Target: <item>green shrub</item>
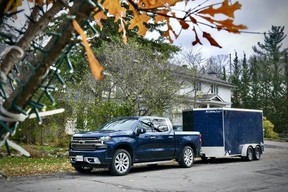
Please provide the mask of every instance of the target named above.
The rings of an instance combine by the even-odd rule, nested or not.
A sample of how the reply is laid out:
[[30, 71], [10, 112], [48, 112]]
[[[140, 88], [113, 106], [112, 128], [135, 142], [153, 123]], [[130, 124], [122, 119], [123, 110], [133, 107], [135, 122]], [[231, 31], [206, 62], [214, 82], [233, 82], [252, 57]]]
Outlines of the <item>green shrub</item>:
[[274, 130], [274, 126], [271, 121], [269, 121], [265, 116], [263, 119], [264, 133], [264, 137], [267, 138], [271, 138], [275, 139], [279, 138], [278, 132], [277, 134]]

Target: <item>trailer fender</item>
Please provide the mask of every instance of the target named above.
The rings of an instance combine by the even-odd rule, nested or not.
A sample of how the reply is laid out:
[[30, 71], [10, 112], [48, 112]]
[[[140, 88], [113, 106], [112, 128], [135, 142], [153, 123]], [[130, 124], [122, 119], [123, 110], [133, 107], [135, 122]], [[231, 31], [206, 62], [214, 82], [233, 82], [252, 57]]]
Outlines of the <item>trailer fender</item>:
[[248, 147], [252, 147], [254, 150], [256, 146], [260, 144], [245, 144], [245, 146], [244, 144], [242, 148], [241, 155], [242, 157], [246, 157], [247, 153], [247, 151]]

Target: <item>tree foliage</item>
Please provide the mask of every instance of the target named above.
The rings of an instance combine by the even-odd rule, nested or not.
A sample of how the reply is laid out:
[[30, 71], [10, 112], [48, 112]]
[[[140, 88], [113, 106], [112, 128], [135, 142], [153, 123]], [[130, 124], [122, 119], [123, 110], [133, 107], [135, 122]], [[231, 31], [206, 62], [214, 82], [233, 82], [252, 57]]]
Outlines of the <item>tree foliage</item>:
[[170, 72], [170, 66], [166, 58], [161, 57], [161, 53], [153, 51], [151, 47], [142, 45], [135, 41], [131, 41], [130, 44], [126, 45], [114, 43], [108, 43], [103, 47], [103, 51], [99, 54], [99, 58], [107, 70], [107, 81], [99, 82], [98, 87], [103, 89], [107, 95], [106, 98], [111, 99], [115, 99], [118, 101], [126, 101], [133, 109], [132, 115], [141, 115], [162, 114], [164, 110], [170, 103], [176, 91], [175, 92], [176, 87], [174, 79]]
[[[287, 48], [282, 48], [282, 41], [287, 37], [283, 32], [285, 27], [276, 26], [272, 26], [270, 31], [264, 34], [264, 43], [259, 43], [253, 47], [255, 54], [247, 61], [244, 54], [242, 62], [241, 68], [235, 68], [236, 56], [234, 60], [233, 73], [238, 73], [237, 77], [232, 75], [231, 82], [237, 86], [233, 93], [234, 100], [233, 101], [233, 106], [244, 108], [249, 108], [262, 109], [265, 116], [274, 124], [275, 128], [274, 130], [279, 133], [288, 133], [287, 112]], [[238, 98], [238, 100], [234, 99]]]
[[[91, 39], [102, 38], [100, 31], [107, 25], [110, 18], [114, 18], [114, 22], [118, 25], [118, 30], [122, 35], [123, 43], [127, 42], [127, 31], [132, 30], [141, 36], [145, 35], [152, 23], [165, 26], [162, 36], [171, 42], [180, 35], [182, 30], [190, 30], [195, 37], [191, 45], [202, 44], [204, 38], [213, 46], [221, 47], [208, 31], [200, 26], [209, 26], [217, 30], [225, 30], [232, 33], [238, 33], [246, 26], [234, 24], [234, 13], [241, 8], [240, 2], [230, 3], [226, 0], [219, 4], [200, 3], [192, 8], [189, 1], [183, 0], [163, 0], [159, 1], [149, 0], [106, 0], [102, 1], [96, 0], [79, 0], [73, 1], [65, 0], [61, 1], [41, 0], [34, 1], [30, 0], [0, 0], [1, 44], [5, 46], [5, 51], [1, 52], [0, 70], [1, 84], [1, 95], [5, 100], [3, 107], [11, 112], [27, 116], [32, 112], [36, 113], [47, 108], [43, 102], [45, 97], [55, 106], [55, 100], [50, 93], [57, 88], [56, 81], [63, 87], [67, 85], [61, 75], [68, 73], [59, 70], [63, 63], [69, 65], [69, 72], [74, 70], [69, 56], [73, 54], [72, 50], [78, 50], [74, 47], [80, 44], [84, 47], [91, 72], [96, 79], [104, 79], [103, 68], [94, 55], [90, 45]], [[1, 140], [16, 131], [17, 123], [3, 121], [0, 130]], [[184, 3], [184, 9], [179, 12], [173, 6], [180, 2]], [[172, 19], [180, 26], [180, 31], [172, 23]], [[216, 19], [217, 15], [222, 15], [224, 19]], [[24, 5], [28, 5], [29, 9], [23, 11]], [[88, 31], [93, 31], [92, 37]], [[145, 68], [145, 62], [140, 66]], [[96, 22], [96, 28], [92, 24]]]
[[271, 138], [275, 139], [279, 138], [278, 134], [274, 131], [274, 126], [265, 116], [263, 119], [264, 135], [265, 138]]

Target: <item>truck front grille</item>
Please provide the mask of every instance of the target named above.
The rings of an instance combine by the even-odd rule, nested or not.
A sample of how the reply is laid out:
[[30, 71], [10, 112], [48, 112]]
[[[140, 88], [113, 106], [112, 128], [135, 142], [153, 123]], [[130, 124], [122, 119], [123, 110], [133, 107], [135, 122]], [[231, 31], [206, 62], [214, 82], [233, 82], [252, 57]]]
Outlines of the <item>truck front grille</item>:
[[98, 139], [100, 138], [83, 137], [72, 137], [71, 142], [71, 148], [72, 150], [81, 151], [94, 151], [98, 149], [96, 148], [101, 148], [105, 147], [105, 143], [104, 145], [103, 142]]
[[71, 144], [71, 148], [74, 150], [81, 151], [92, 151], [96, 150], [96, 145], [90, 145], [76, 144]]

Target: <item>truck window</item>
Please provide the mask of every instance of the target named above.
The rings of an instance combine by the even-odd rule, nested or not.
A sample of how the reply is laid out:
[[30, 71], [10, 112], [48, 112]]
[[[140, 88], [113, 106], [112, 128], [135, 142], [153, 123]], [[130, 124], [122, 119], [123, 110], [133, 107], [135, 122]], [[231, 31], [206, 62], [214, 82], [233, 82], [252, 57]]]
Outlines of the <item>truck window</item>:
[[152, 122], [154, 129], [158, 132], [167, 132], [168, 130], [168, 126], [165, 119], [153, 119]]
[[141, 120], [138, 125], [137, 128], [143, 128], [147, 131], [145, 132], [153, 132], [153, 130], [152, 123], [147, 119], [143, 119], [145, 120]]
[[133, 119], [124, 118], [120, 119], [113, 120], [107, 123], [98, 129], [99, 130], [106, 130], [121, 131], [128, 130], [132, 128], [133, 126], [137, 121], [137, 119]]

